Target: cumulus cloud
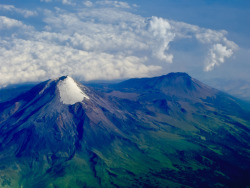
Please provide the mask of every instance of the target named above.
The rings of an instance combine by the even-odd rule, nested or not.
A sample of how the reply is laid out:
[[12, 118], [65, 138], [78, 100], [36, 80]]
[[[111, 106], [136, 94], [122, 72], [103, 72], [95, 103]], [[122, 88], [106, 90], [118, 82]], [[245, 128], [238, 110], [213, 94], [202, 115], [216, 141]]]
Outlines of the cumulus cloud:
[[1, 64], [0, 71], [0, 85], [12, 84], [20, 82], [37, 81], [69, 74], [77, 77], [83, 80], [110, 79], [114, 79], [132, 77], [140, 77], [147, 76], [148, 74], [160, 69], [162, 67], [152, 65], [146, 66], [140, 58], [133, 56], [111, 55], [112, 54], [102, 53], [88, 52], [71, 48], [71, 47], [49, 44], [45, 42], [33, 41], [29, 41], [20, 39], [16, 39], [10, 44], [6, 45], [7, 41], [1, 41], [1, 46], [7, 46], [5, 47], [0, 47]]
[[94, 4], [90, 1], [84, 1], [83, 4], [88, 7], [92, 7], [93, 5]]
[[31, 11], [29, 10], [16, 8], [15, 6], [11, 5], [4, 5], [0, 4], [0, 9], [1, 11], [5, 11], [14, 12], [22, 15], [26, 18], [33, 16], [36, 16], [37, 14], [37, 12], [35, 11]]
[[209, 51], [209, 56], [207, 58], [206, 62], [205, 71], [209, 71], [213, 70], [215, 66], [220, 64], [223, 63], [224, 63], [225, 59], [231, 57], [233, 53], [233, 51], [232, 49], [228, 49], [227, 46], [223, 46], [222, 44], [215, 44]]
[[193, 38], [197, 39], [197, 41], [204, 45], [208, 50], [207, 56], [204, 59], [204, 71], [210, 71], [214, 69], [214, 68], [222, 63], [224, 63], [226, 58], [230, 58], [238, 48], [238, 45], [231, 41], [226, 38], [227, 32], [224, 30], [219, 31], [203, 28], [193, 25], [181, 22], [170, 21], [171, 24], [174, 29], [173, 29], [176, 34], [176, 37], [181, 39], [184, 38]]
[[7, 17], [3, 16], [0, 16], [0, 29], [8, 28], [7, 29], [14, 27], [21, 27], [23, 25], [22, 22], [21, 22], [17, 20], [11, 19]]
[[153, 56], [154, 56], [159, 59], [166, 62], [172, 62], [173, 58], [173, 55], [171, 54], [166, 54], [165, 51], [167, 51], [169, 48], [169, 43], [174, 40], [175, 34], [171, 31], [171, 27], [170, 23], [166, 20], [162, 19], [163, 18], [152, 17], [152, 18], [149, 23], [149, 30], [152, 34], [155, 40], [152, 45]]
[[0, 16], [0, 32], [4, 30], [5, 29], [17, 28], [27, 30], [32, 29], [32, 27], [30, 26], [28, 26], [24, 24], [20, 21], [13, 19], [3, 16]]
[[225, 36], [228, 33], [225, 31], [215, 31], [208, 29], [202, 29], [201, 31], [196, 34], [196, 38], [201, 42], [205, 44], [208, 44], [209, 48], [209, 51], [207, 56], [205, 60], [205, 64], [204, 69], [206, 71], [210, 71], [214, 69], [214, 67], [219, 65], [225, 62], [225, 58], [230, 58], [233, 54], [238, 48], [238, 46], [233, 42], [228, 40]]
[[[146, 18], [131, 12], [129, 4], [119, 1], [111, 1], [105, 0], [96, 2], [90, 1], [84, 1], [76, 7], [72, 6], [70, 9], [56, 8], [39, 9], [40, 22], [43, 23], [43, 27], [32, 26], [33, 21], [28, 25], [20, 20], [16, 20], [5, 16], [0, 16], [0, 32], [1, 36], [0, 45], [0, 86], [17, 83], [31, 81], [39, 81], [63, 75], [69, 75], [77, 77], [82, 80], [115, 79], [150, 76], [159, 73], [167, 63], [174, 63], [174, 54], [171, 50], [172, 46], [175, 42], [192, 38], [207, 49], [207, 55], [204, 59], [205, 66], [204, 70], [209, 71], [232, 56], [237, 47], [235, 43], [226, 39], [226, 31], [216, 31], [181, 22], [178, 22], [157, 17]], [[75, 2], [67, 0], [55, 0], [63, 3], [67, 5], [71, 5]], [[9, 9], [13, 11], [17, 9], [10, 6]], [[45, 2], [49, 2], [52, 0], [40, 0]]]
[[125, 2], [119, 1], [112, 1], [108, 0], [104, 0], [102, 1], [97, 1], [97, 4], [103, 5], [107, 5], [112, 6], [118, 8], [131, 8], [129, 4]]
[[74, 3], [70, 0], [62, 0], [62, 3], [68, 5], [75, 5], [75, 3]]
[[[103, 51], [107, 53], [119, 53], [132, 54], [136, 56], [141, 52], [147, 51], [149, 53], [155, 58], [161, 61], [168, 62], [172, 62], [172, 55], [166, 53], [169, 47], [169, 43], [174, 39], [174, 35], [171, 31], [171, 27], [169, 23], [161, 18], [153, 17], [149, 20], [145, 18], [123, 11], [104, 8], [106, 9], [97, 9], [80, 12], [78, 15], [65, 13], [59, 10], [56, 13], [52, 11], [45, 13], [49, 16], [43, 20], [48, 24], [49, 28], [53, 26], [53, 30], [61, 33], [58, 37], [62, 38], [61, 34], [64, 34], [65, 42], [78, 49], [90, 51]], [[58, 40], [56, 37], [54, 34], [54, 40]]]

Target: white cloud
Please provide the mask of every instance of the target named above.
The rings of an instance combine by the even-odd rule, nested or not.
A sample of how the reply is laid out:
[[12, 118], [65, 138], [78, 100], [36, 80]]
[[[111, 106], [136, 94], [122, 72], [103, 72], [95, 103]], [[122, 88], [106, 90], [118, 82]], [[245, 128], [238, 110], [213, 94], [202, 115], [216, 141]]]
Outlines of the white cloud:
[[205, 44], [209, 45], [209, 51], [207, 56], [205, 59], [205, 63], [204, 70], [207, 71], [211, 71], [217, 66], [225, 62], [225, 58], [230, 58], [233, 54], [238, 48], [238, 46], [233, 42], [228, 40], [225, 36], [228, 33], [225, 31], [214, 31], [210, 29], [202, 29], [196, 34], [196, 38], [201, 42]]
[[0, 28], [1, 30], [5, 28], [8, 29], [14, 27], [21, 27], [23, 25], [22, 22], [12, 19], [9, 18], [4, 16], [0, 16]]
[[210, 43], [218, 42], [219, 41], [224, 38], [224, 36], [228, 33], [225, 31], [216, 31], [209, 29], [200, 29], [199, 32], [196, 33], [196, 38], [201, 42], [205, 44]]
[[0, 85], [13, 84], [13, 83], [33, 81], [38, 81], [50, 78], [58, 77], [62, 75], [73, 75], [83, 80], [108, 79], [113, 79], [135, 77], [143, 77], [155, 71], [160, 70], [159, 66], [150, 65], [148, 66], [144, 65], [142, 59], [132, 56], [113, 55], [105, 53], [88, 52], [81, 50], [77, 50], [70, 47], [54, 45], [45, 42], [31, 41], [19, 39], [14, 39], [11, 44], [6, 45], [7, 41], [2, 41], [0, 47], [1, 66], [0, 67]]
[[75, 3], [74, 3], [70, 0], [62, 0], [62, 3], [66, 5], [75, 5]]
[[77, 4], [72, 0], [40, 0], [40, 2], [44, 2], [48, 3], [55, 2], [59, 2], [65, 5], [72, 5], [73, 6]]
[[48, 2], [46, 3], [51, 2], [52, 2], [52, 0], [39, 0], [42, 2]]
[[174, 39], [174, 35], [171, 31], [171, 25], [165, 20], [154, 17], [149, 21], [145, 18], [127, 12], [111, 9], [96, 9], [92, 10], [80, 12], [79, 15], [60, 12], [56, 13], [52, 12], [47, 13], [48, 17], [44, 20], [51, 28], [53, 25], [53, 30], [59, 32], [68, 36], [67, 42], [75, 48], [90, 51], [96, 51], [110, 53], [123, 53], [136, 55], [140, 52], [146, 51], [152, 54], [153, 57], [161, 61], [168, 62], [172, 62], [172, 55], [164, 52], [168, 50], [168, 43]]
[[208, 71], [209, 71], [213, 70], [215, 66], [225, 62], [225, 58], [228, 58], [232, 56], [233, 55], [233, 51], [232, 49], [228, 49], [227, 46], [223, 46], [222, 44], [216, 44], [210, 49], [209, 54], [209, 56], [207, 57], [205, 69], [203, 70]]
[[170, 62], [171, 63], [173, 59], [173, 55], [171, 54], [166, 54], [165, 51], [167, 51], [169, 48], [169, 43], [174, 40], [175, 35], [171, 30], [171, 26], [168, 21], [165, 20], [161, 18], [153, 17], [152, 18], [149, 23], [149, 30], [152, 34], [154, 39], [152, 45], [153, 56], [154, 56], [159, 59], [166, 62]]
[[22, 15], [26, 18], [33, 16], [36, 16], [37, 14], [37, 12], [35, 11], [31, 11], [29, 10], [16, 8], [15, 6], [11, 5], [4, 5], [0, 4], [0, 10], [5, 11], [15, 12]]
[[204, 58], [205, 63], [204, 64], [204, 71], [210, 71], [214, 69], [214, 67], [220, 65], [220, 64], [225, 62], [225, 58], [230, 58], [233, 54], [238, 48], [237, 43], [236, 45], [233, 41], [229, 41], [226, 37], [227, 32], [224, 30], [219, 31], [203, 28], [193, 25], [181, 22], [170, 21], [177, 38], [181, 39], [186, 38], [193, 38], [198, 39], [196, 40], [205, 46], [206, 46], [208, 50], [207, 57]]
[[15, 28], [21, 28], [27, 30], [33, 28], [24, 24], [20, 21], [13, 19], [3, 16], [0, 16], [0, 33], [1, 31], [1, 30]]
[[96, 3], [100, 5], [106, 5], [118, 8], [124, 8], [128, 9], [131, 8], [129, 4], [125, 2], [119, 1], [112, 1], [108, 0], [105, 0], [101, 1], [97, 1]]
[[[55, 8], [44, 10], [43, 14], [39, 15], [44, 25], [43, 29], [37, 29], [24, 23], [19, 20], [12, 19], [4, 16], [0, 16], [0, 32], [1, 36], [0, 45], [0, 86], [22, 82], [33, 81], [39, 81], [64, 75], [71, 75], [79, 78], [83, 80], [108, 79], [116, 79], [147, 76], [154, 75], [163, 69], [166, 63], [174, 62], [174, 54], [171, 48], [176, 41], [180, 41], [192, 38], [197, 41], [203, 47], [207, 49], [207, 57], [204, 57], [205, 63], [205, 71], [210, 71], [216, 66], [224, 62], [228, 58], [232, 56], [237, 47], [235, 43], [226, 39], [226, 31], [216, 31], [181, 22], [177, 22], [156, 17], [147, 18], [134, 14], [130, 12], [130, 6], [123, 2], [119, 1], [105, 1], [95, 2], [85, 1], [76, 7], [71, 7], [69, 11], [61, 8]], [[59, 1], [65, 4], [71, 4], [75, 2], [64, 0]], [[9, 9], [14, 10], [10, 5]], [[39, 14], [43, 11], [40, 8]], [[42, 0], [45, 2], [50, 2], [47, 0]]]
[[94, 4], [90, 1], [84, 1], [83, 4], [87, 7], [92, 7], [93, 5]]

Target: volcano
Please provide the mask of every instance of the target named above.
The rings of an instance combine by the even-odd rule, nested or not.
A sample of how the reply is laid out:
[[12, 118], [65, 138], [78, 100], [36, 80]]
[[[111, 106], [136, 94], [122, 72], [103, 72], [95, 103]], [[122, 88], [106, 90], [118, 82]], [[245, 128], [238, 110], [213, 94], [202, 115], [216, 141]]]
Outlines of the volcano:
[[249, 104], [208, 86], [191, 77], [185, 73], [170, 73], [170, 74], [152, 78], [131, 79], [117, 84], [82, 85], [69, 76], [64, 76], [57, 79], [49, 80], [41, 83], [11, 100], [0, 103], [0, 187], [7, 187], [245, 187], [250, 186], [250, 112]]

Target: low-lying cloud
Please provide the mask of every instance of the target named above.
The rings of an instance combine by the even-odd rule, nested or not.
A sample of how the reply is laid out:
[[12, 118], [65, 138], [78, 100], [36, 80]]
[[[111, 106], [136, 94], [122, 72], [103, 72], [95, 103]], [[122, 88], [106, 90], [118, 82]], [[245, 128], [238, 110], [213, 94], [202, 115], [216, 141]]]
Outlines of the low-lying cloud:
[[[226, 31], [216, 31], [209, 29], [201, 28], [197, 26], [156, 17], [146, 18], [136, 14], [132, 10], [135, 5], [131, 6], [125, 2], [117, 1], [85, 1], [77, 6], [70, 0], [57, 1], [71, 8], [59, 8], [45, 9], [37, 8], [33, 16], [30, 12], [30, 16], [24, 14], [22, 19], [6, 16], [0, 16], [0, 78], [0, 86], [22, 82], [39, 81], [63, 75], [69, 75], [74, 76], [82, 80], [117, 79], [148, 76], [155, 75], [161, 72], [165, 64], [174, 63], [174, 58], [175, 54], [171, 51], [171, 45], [178, 41], [190, 38], [197, 40], [200, 45], [207, 49], [207, 55], [204, 59], [204, 71], [210, 71], [232, 56], [237, 47], [235, 43], [226, 39]], [[40, 22], [43, 24], [38, 27], [29, 22], [29, 16], [41, 17]], [[5, 9], [9, 8], [12, 11], [22, 12], [21, 9], [17, 8], [12, 5], [0, 5], [0, 9]], [[41, 3], [50, 3], [54, 0], [41, 0]]]

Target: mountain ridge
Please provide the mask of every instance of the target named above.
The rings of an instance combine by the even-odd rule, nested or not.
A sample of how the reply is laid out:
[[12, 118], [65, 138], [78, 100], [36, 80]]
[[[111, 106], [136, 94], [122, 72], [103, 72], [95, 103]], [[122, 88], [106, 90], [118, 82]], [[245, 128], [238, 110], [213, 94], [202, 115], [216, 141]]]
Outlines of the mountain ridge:
[[[11, 100], [0, 104], [0, 159], [1, 163], [0, 170], [0, 186], [5, 187], [98, 187], [164, 187], [168, 186], [213, 187], [218, 185], [244, 187], [249, 185], [250, 169], [244, 164], [248, 164], [250, 155], [249, 150], [250, 128], [249, 111], [244, 110], [240, 103], [232, 97], [205, 85], [184, 73], [174, 73], [161, 77], [134, 80], [99, 89], [84, 86], [74, 81], [69, 83], [78, 87], [88, 98], [79, 99], [69, 104], [65, 104], [61, 97], [59, 86], [66, 79], [71, 77], [66, 76], [40, 83], [30, 90]], [[66, 87], [63, 92], [68, 92]]]

